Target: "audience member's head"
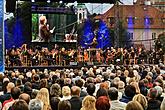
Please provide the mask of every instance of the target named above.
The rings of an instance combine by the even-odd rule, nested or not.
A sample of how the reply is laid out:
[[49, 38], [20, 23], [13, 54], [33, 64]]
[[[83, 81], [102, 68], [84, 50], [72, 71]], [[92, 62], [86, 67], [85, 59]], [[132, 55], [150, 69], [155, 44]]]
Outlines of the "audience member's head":
[[81, 88], [77, 86], [73, 86], [71, 89], [71, 95], [74, 96], [80, 96], [81, 89], [79, 89]]
[[40, 84], [40, 88], [47, 88], [48, 84], [46, 79], [41, 79]]
[[29, 110], [43, 110], [43, 102], [40, 100], [36, 99], [32, 99], [31, 101], [30, 99], [29, 106]]
[[18, 100], [14, 102], [12, 106], [12, 110], [29, 110], [28, 105], [24, 100]]
[[11, 92], [12, 88], [16, 87], [15, 86], [15, 84], [11, 82], [8, 83], [6, 89], [7, 87], [7, 92]]
[[69, 87], [68, 86], [64, 86], [63, 88], [62, 86], [62, 95], [65, 96], [70, 96], [71, 95], [71, 91]]
[[101, 96], [106, 96], [107, 98], [108, 95], [107, 90], [103, 89], [105, 88], [102, 88], [98, 89], [98, 90], [96, 94], [96, 98], [99, 98]]
[[146, 110], [148, 106], [148, 102], [145, 96], [141, 94], [138, 94], [134, 96], [132, 100], [134, 101], [138, 101], [142, 106], [144, 110]]
[[71, 110], [71, 105], [69, 101], [65, 100], [61, 101], [58, 103], [58, 110]]
[[127, 97], [133, 98], [136, 93], [136, 88], [134, 86], [128, 85], [125, 87], [125, 91], [124, 92]]
[[45, 110], [49, 109], [50, 106], [49, 93], [47, 88], [41, 88], [38, 93], [36, 97], [36, 99], [41, 100], [43, 103], [44, 104], [43, 109]]
[[103, 96], [99, 97], [96, 101], [96, 109], [99, 110], [109, 110], [110, 109], [110, 105], [109, 100], [106, 96]]
[[158, 96], [158, 90], [155, 88], [151, 88], [150, 90], [149, 88], [148, 94], [149, 98], [154, 99]]
[[11, 89], [11, 95], [14, 100], [18, 99], [20, 94], [21, 94], [21, 92], [20, 88], [16, 87], [15, 87]]
[[141, 104], [137, 101], [130, 101], [127, 105], [125, 110], [144, 110]]
[[92, 96], [95, 91], [95, 87], [96, 88], [94, 84], [92, 83], [91, 83], [87, 85], [87, 91], [88, 95], [91, 95]]
[[118, 98], [118, 90], [114, 87], [113, 87], [109, 89], [108, 92], [108, 93], [110, 100], [117, 100]]
[[83, 99], [82, 104], [82, 106], [81, 110], [96, 110], [95, 105], [96, 101], [95, 97], [91, 96], [87, 96]]
[[80, 87], [81, 89], [83, 85], [84, 84], [82, 79], [79, 79], [75, 81], [76, 86]]
[[19, 99], [23, 100], [28, 104], [29, 104], [30, 98], [30, 96], [28, 94], [24, 93], [22, 93], [19, 97]]
[[54, 84], [50, 87], [50, 95], [53, 97], [59, 97], [61, 94], [61, 88], [59, 84], [56, 83]]

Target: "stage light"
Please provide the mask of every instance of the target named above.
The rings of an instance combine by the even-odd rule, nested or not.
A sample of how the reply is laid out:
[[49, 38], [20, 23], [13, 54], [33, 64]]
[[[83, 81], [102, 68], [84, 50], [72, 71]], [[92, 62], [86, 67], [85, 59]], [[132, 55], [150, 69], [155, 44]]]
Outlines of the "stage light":
[[31, 2], [35, 2], [35, 0], [31, 0]]
[[47, 3], [50, 3], [52, 1], [48, 0], [47, 1]]
[[64, 3], [62, 2], [64, 1], [59, 1], [60, 4]]

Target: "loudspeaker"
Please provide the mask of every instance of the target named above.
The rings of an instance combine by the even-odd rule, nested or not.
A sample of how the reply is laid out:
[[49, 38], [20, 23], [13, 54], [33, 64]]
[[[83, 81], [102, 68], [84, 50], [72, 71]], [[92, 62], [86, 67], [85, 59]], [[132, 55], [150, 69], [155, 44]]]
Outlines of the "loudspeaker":
[[6, 12], [13, 13], [15, 12], [16, 2], [16, 0], [6, 0]]

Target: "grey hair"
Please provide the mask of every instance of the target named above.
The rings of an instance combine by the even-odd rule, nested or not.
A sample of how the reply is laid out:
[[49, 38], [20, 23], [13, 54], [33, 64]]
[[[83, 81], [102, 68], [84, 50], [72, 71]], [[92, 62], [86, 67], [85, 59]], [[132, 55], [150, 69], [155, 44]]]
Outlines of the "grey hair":
[[32, 99], [31, 101], [30, 99], [29, 106], [29, 110], [43, 110], [43, 102], [40, 100], [36, 99]]

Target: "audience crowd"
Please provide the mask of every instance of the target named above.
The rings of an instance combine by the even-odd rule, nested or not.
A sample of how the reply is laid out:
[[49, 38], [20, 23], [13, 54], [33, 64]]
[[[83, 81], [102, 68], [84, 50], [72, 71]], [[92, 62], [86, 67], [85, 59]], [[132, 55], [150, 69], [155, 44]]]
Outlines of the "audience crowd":
[[54, 70], [56, 71], [46, 69], [43, 71], [33, 69], [26, 72], [21, 72], [17, 70], [13, 71], [6, 71], [0, 74], [0, 109], [3, 110], [165, 110], [165, 97], [164, 99], [165, 91], [164, 87], [165, 81], [165, 76], [164, 71], [162, 66], [156, 65], [135, 65], [121, 66], [117, 66], [110, 64], [109, 67], [95, 67], [97, 66], [89, 67], [83, 67], [80, 69], [72, 69]]

